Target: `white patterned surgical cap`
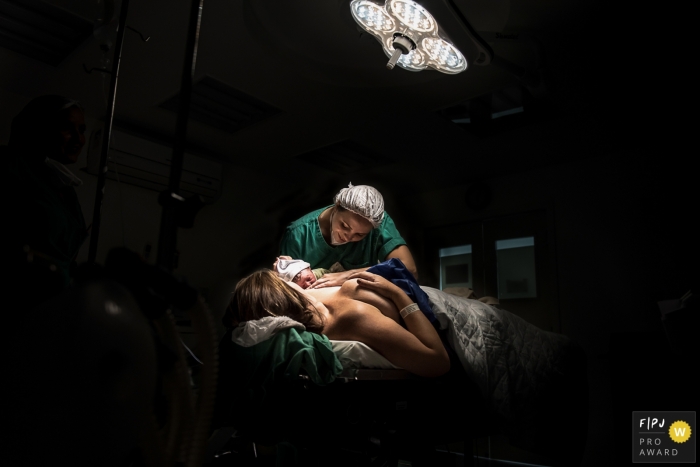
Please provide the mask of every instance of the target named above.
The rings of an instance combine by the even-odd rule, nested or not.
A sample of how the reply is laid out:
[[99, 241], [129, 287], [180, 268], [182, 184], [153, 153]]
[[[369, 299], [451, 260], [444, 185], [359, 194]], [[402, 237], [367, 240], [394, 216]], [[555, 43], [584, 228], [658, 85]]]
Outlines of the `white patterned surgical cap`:
[[384, 201], [380, 192], [371, 186], [363, 185], [354, 186], [350, 183], [347, 188], [343, 188], [334, 196], [334, 203], [366, 219], [376, 228], [380, 225], [384, 217]]

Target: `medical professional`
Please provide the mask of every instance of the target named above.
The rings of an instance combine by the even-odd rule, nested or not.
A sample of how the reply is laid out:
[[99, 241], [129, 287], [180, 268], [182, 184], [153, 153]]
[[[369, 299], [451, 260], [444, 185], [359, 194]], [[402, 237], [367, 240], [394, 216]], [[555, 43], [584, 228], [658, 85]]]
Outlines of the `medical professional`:
[[380, 262], [393, 258], [399, 258], [411, 273], [417, 278], [417, 272], [413, 256], [390, 216], [384, 210], [384, 201], [380, 192], [371, 186], [350, 184], [335, 195], [334, 204], [312, 212], [291, 223], [286, 229], [280, 244], [280, 254], [294, 258], [301, 258], [310, 264], [313, 269], [321, 268], [330, 269], [338, 262], [344, 271], [325, 274], [309, 288], [319, 288], [342, 285], [352, 274], [363, 271]]
[[[66, 288], [69, 284], [76, 255], [88, 235], [83, 214], [75, 189], [83, 182], [65, 166], [76, 163], [85, 143], [85, 124], [83, 108], [77, 101], [56, 95], [46, 95], [32, 99], [13, 120], [8, 145], [0, 148], [0, 153], [8, 172], [4, 185], [5, 209], [9, 238], [3, 245], [13, 267], [10, 273], [28, 302], [38, 303]], [[39, 273], [37, 264], [44, 264], [47, 274]]]

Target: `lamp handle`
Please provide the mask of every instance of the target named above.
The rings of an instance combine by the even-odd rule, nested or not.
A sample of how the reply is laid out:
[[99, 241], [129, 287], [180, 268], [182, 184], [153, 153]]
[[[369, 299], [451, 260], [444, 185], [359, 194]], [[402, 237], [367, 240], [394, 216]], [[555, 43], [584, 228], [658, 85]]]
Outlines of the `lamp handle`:
[[493, 58], [493, 52], [490, 47], [476, 32], [469, 23], [458, 7], [454, 4], [454, 0], [444, 0], [446, 5], [453, 15], [458, 18], [468, 36], [476, 46], [479, 52], [479, 57], [474, 62], [475, 65], [485, 66], [490, 64]]

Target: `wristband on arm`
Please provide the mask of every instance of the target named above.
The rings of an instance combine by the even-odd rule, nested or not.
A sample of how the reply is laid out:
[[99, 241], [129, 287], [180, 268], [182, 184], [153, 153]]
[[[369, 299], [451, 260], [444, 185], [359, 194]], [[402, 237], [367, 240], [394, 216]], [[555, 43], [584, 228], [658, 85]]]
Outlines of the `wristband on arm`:
[[419, 305], [416, 303], [411, 303], [411, 304], [407, 306], [400, 310], [400, 314], [403, 319], [404, 319], [409, 315], [414, 312], [419, 310]]

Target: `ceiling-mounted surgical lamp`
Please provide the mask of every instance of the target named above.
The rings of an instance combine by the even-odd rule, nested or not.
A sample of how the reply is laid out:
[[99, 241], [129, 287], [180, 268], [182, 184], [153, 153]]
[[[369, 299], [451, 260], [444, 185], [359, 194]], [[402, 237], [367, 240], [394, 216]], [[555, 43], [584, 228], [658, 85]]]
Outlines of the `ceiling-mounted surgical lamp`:
[[351, 13], [355, 21], [365, 30], [379, 40], [386, 55], [390, 57], [387, 68], [392, 69], [397, 65], [411, 71], [420, 71], [429, 68], [448, 74], [457, 74], [467, 69], [467, 62], [463, 54], [452, 44], [440, 36], [437, 22], [425, 8], [411, 0], [385, 0], [384, 5], [368, 0], [351, 0], [350, 5]]

